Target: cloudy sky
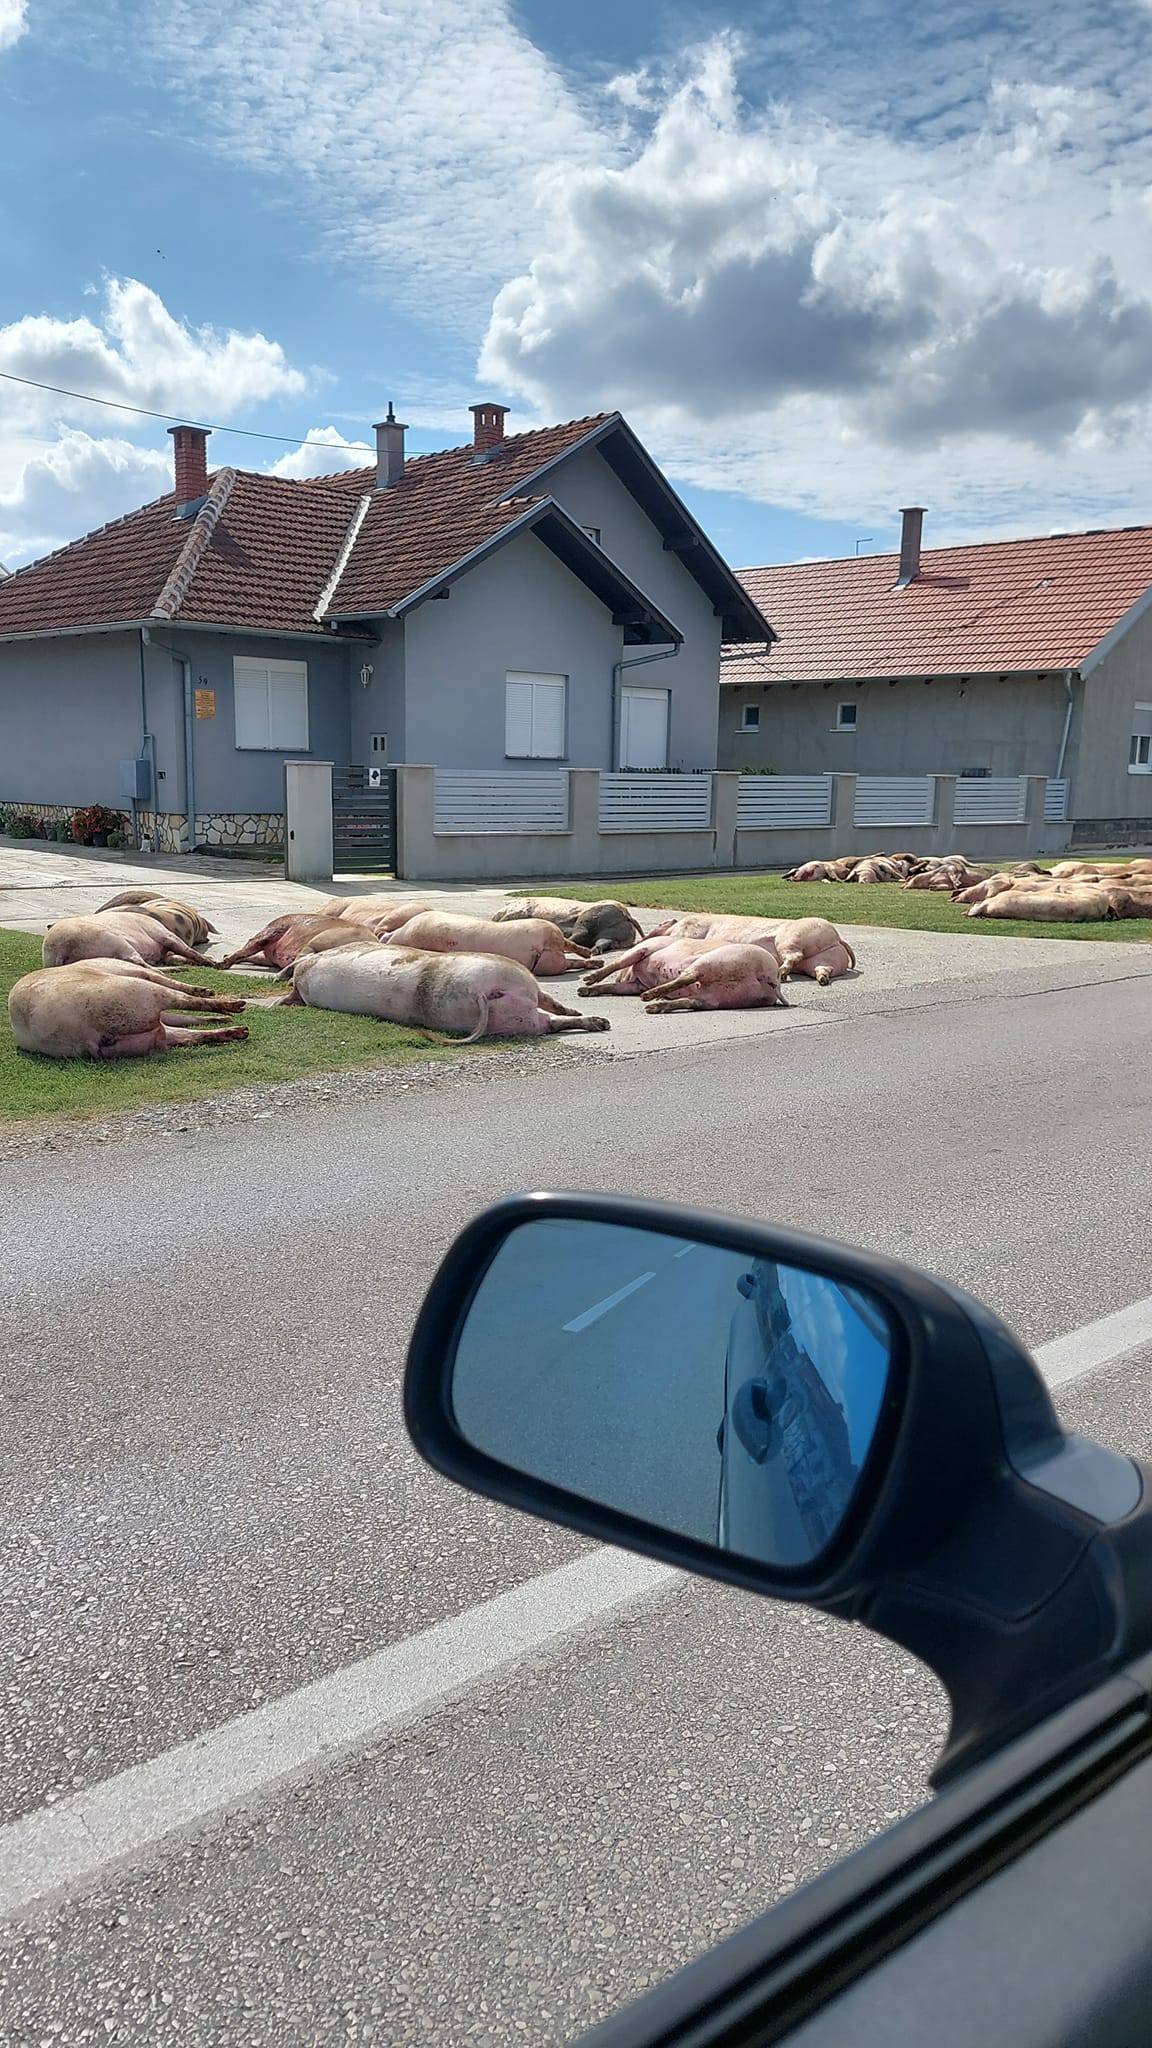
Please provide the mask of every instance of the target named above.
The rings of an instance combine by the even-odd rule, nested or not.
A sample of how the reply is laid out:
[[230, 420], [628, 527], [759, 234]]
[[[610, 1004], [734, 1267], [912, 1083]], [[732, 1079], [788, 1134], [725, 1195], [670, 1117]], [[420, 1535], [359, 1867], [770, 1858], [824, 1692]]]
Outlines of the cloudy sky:
[[[0, 0], [0, 372], [226, 426], [327, 442], [327, 451], [216, 433], [213, 459], [298, 472], [344, 461], [391, 397], [421, 450], [466, 438], [468, 402], [483, 395], [511, 402], [514, 427], [619, 406], [637, 427], [737, 565], [891, 545], [901, 503], [925, 503], [928, 541], [1139, 521], [1151, 515], [1152, 316], [1152, 0], [1039, 0], [995, 9], [972, 0], [856, 0], [799, 11], [776, 0], [633, 0], [523, 0], [101, 0]], [[12, 567], [165, 489], [169, 459], [164, 424], [0, 380], [0, 559]]]

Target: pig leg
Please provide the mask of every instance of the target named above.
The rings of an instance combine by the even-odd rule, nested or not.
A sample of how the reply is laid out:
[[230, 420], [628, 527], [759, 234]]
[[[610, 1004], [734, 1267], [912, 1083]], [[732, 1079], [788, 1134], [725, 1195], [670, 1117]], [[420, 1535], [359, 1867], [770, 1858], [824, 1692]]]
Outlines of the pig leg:
[[611, 1028], [609, 1019], [603, 1017], [578, 1013], [565, 1013], [559, 1016], [548, 1015], [545, 1027], [546, 1031], [551, 1034], [580, 1031], [601, 1032]]
[[567, 1007], [561, 1004], [547, 992], [541, 990], [538, 999], [538, 1007], [551, 1016], [567, 1017], [581, 1016], [585, 1013]]
[[186, 1028], [162, 1020], [160, 1027], [163, 1033], [161, 1044], [164, 1049], [185, 1045], [213, 1044], [248, 1039], [250, 1029], [244, 1024], [214, 1028]]
[[226, 968], [245, 961], [258, 966], [267, 966], [273, 964], [267, 960], [264, 954], [265, 939], [263, 935], [257, 935], [217, 963], [220, 968]]
[[593, 994], [599, 997], [635, 996], [644, 993], [643, 985], [632, 973], [627, 973], [619, 980], [606, 980], [600, 975], [590, 976], [579, 985], [577, 992], [581, 994]]
[[645, 1014], [659, 1014], [705, 1010], [710, 1007], [701, 996], [686, 996], [666, 997], [661, 995], [645, 1004]]
[[631, 968], [647, 957], [651, 949], [646, 941], [618, 957], [614, 962], [589, 970], [580, 989], [582, 993], [598, 984]]
[[167, 933], [161, 959], [171, 958], [188, 961], [199, 966], [204, 964], [202, 957], [175, 934]]

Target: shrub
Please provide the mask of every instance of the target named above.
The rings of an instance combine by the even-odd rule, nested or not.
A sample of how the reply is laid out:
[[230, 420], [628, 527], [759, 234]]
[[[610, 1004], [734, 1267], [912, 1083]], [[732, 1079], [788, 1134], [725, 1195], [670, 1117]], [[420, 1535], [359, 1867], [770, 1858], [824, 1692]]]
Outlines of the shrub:
[[108, 833], [122, 833], [124, 823], [123, 814], [100, 804], [94, 804], [74, 812], [70, 822], [71, 835], [74, 841], [87, 845], [106, 843]]
[[119, 849], [123, 847], [126, 843], [125, 835], [121, 831], [113, 830], [108, 833], [106, 843], [110, 849], [114, 848]]

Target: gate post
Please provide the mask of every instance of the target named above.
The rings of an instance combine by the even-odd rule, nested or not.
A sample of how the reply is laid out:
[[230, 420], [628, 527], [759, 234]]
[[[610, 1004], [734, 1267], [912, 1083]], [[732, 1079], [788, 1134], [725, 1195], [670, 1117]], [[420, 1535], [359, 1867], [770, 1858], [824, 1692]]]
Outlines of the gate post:
[[324, 761], [285, 761], [285, 872], [288, 879], [302, 882], [331, 880], [333, 875], [333, 846], [332, 763]]

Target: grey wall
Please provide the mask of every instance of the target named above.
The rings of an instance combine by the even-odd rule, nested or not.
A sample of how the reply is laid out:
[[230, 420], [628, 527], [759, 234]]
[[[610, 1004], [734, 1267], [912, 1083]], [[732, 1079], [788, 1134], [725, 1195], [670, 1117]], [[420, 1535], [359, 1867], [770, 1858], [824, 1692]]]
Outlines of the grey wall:
[[[630, 679], [639, 687], [669, 687], [671, 694], [670, 766], [694, 769], [716, 766], [719, 657], [721, 622], [714, 616], [712, 603], [678, 555], [665, 551], [660, 534], [596, 448], [574, 454], [551, 472], [544, 487], [580, 524], [600, 527], [602, 547], [685, 635], [685, 643], [676, 658], [637, 669]], [[649, 651], [637, 648], [627, 652], [637, 654]]]
[[[786, 686], [737, 690], [727, 684], [721, 690], [720, 767], [731, 771], [767, 767], [785, 775], [844, 771], [861, 775], [951, 773], [982, 766], [991, 775], [1039, 774], [1055, 776], [1067, 699], [1062, 678], [995, 678], [886, 683], [871, 680], [856, 688], [846, 684]], [[858, 703], [858, 727], [854, 734], [833, 731], [838, 702], [852, 699]], [[739, 727], [742, 705], [748, 701], [761, 705], [760, 733], [744, 733]]]
[[1128, 756], [1134, 703], [1152, 703], [1152, 610], [1142, 617], [1076, 689], [1081, 701], [1076, 721], [1073, 793], [1075, 817], [1098, 820], [1138, 818], [1147, 819], [1152, 833], [1152, 776], [1128, 775]]
[[169, 645], [191, 660], [193, 688], [209, 688], [216, 692], [215, 716], [209, 720], [193, 720], [197, 812], [280, 812], [284, 805], [283, 752], [239, 750], [235, 746], [233, 658], [236, 654], [308, 661], [310, 745], [306, 753], [293, 750], [290, 758], [315, 757], [345, 764], [349, 758], [349, 665], [354, 662], [357, 679], [364, 649], [287, 639], [183, 631], [164, 635]]
[[[377, 733], [386, 733], [388, 742], [387, 761], [392, 764], [406, 759], [405, 676], [405, 628], [401, 622], [385, 619], [376, 623], [379, 645], [349, 650], [350, 761], [362, 765], [379, 764], [380, 757], [371, 753], [370, 736]], [[366, 661], [373, 667], [373, 678], [366, 691], [360, 681], [360, 668]]]
[[[407, 617], [405, 632], [406, 760], [456, 769], [538, 767], [543, 763], [508, 761], [505, 756], [505, 679], [510, 668], [568, 675], [568, 761], [576, 767], [608, 766], [612, 665], [622, 654], [622, 633], [603, 604], [530, 533], [512, 541], [454, 585], [447, 601], [429, 601]], [[662, 664], [645, 673], [660, 676]]]
[[[142, 742], [140, 640], [137, 632], [70, 636], [0, 644], [0, 795], [22, 801], [81, 806], [96, 802], [121, 806], [119, 760], [139, 753]], [[149, 725], [155, 736], [157, 765], [166, 778], [158, 784], [160, 809], [178, 808], [180, 763], [171, 664], [150, 652], [145, 656]]]

